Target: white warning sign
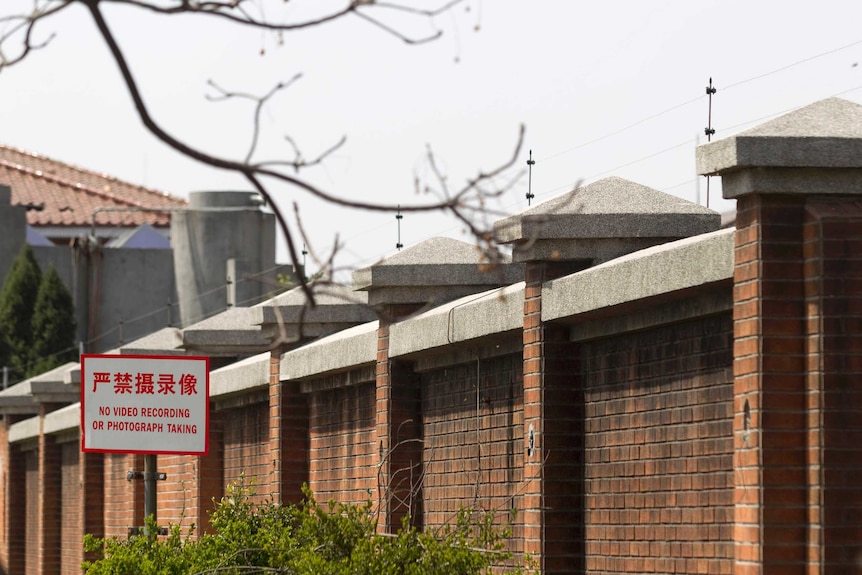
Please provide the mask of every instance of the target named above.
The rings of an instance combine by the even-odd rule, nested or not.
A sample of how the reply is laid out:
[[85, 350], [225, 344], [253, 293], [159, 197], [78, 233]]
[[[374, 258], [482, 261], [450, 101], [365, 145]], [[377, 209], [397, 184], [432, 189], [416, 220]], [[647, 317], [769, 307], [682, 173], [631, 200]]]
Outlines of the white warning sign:
[[209, 411], [209, 360], [205, 357], [109, 355], [81, 355], [81, 431], [83, 451], [132, 453], [205, 455], [208, 451]]

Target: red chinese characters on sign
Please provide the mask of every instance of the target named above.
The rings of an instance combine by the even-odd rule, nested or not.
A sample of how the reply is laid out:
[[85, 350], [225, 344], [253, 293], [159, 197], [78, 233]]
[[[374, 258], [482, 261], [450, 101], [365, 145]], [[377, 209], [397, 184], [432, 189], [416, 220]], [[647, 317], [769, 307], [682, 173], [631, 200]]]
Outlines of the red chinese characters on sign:
[[167, 395], [177, 394], [177, 387], [181, 395], [197, 395], [197, 378], [192, 374], [185, 373], [180, 375], [179, 381], [175, 380], [174, 374], [170, 373], [157, 374], [149, 373], [136, 373], [133, 377], [132, 373], [119, 372], [112, 375], [107, 372], [93, 372], [93, 392], [95, 392], [98, 384], [103, 383], [113, 384], [113, 390], [115, 394], [148, 395], [158, 394]]

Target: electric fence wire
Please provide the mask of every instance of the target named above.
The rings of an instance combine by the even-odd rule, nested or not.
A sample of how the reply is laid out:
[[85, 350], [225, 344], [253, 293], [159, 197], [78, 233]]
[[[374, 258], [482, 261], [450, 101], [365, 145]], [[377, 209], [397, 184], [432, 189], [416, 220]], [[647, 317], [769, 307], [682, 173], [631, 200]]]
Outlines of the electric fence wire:
[[[625, 133], [637, 127], [700, 101], [704, 96], [699, 96], [676, 104], [600, 136], [539, 158], [538, 163], [553, 160]], [[788, 70], [800, 65], [837, 53], [862, 44], [862, 39], [803, 58], [777, 68], [722, 86], [722, 93]], [[222, 285], [182, 301], [173, 302], [133, 318], [120, 322], [115, 326], [84, 342], [87, 347], [120, 330], [123, 325], [134, 323], [160, 313], [169, 312], [173, 307], [195, 302], [210, 294], [227, 289], [228, 283]], [[688, 139], [685, 141], [593, 174], [585, 179], [589, 180], [649, 160], [693, 143], [696, 139]], [[723, 128], [723, 132], [729, 132], [776, 117], [791, 111], [796, 108], [790, 108], [785, 110], [745, 121]], [[348, 245], [351, 241], [368, 234], [376, 232], [390, 225], [382, 223], [373, 227], [362, 230], [346, 238], [342, 245]], [[569, 183], [544, 190], [534, 196], [546, 196], [571, 188]], [[237, 280], [237, 284], [272, 272], [284, 266], [277, 266]], [[679, 183], [663, 187], [662, 192], [696, 182], [697, 178], [691, 178]], [[229, 306], [225, 305], [222, 309], [194, 318], [192, 324], [227, 310]], [[74, 346], [30, 361], [36, 361], [63, 354], [78, 347]], [[862, 84], [831, 95], [833, 97], [844, 95], [862, 89]], [[461, 226], [453, 226], [439, 231], [433, 235], [445, 234], [456, 230]], [[513, 203], [503, 207], [510, 210], [517, 207], [520, 203]], [[368, 258], [368, 262], [378, 258]]]
[[[700, 95], [676, 104], [612, 131], [582, 143], [549, 154], [535, 161], [542, 163], [559, 158], [622, 134], [646, 123], [701, 101], [704, 96]], [[862, 39], [803, 58], [762, 73], [722, 86], [722, 93], [788, 70], [800, 65], [837, 53], [862, 44]], [[624, 164], [601, 172], [591, 177], [617, 170], [658, 156], [686, 144], [682, 143]], [[344, 245], [349, 245], [351, 241], [386, 228], [389, 224], [382, 224], [361, 230], [345, 238]], [[563, 184], [536, 194], [544, 196], [569, 188], [571, 184]], [[721, 129], [725, 132], [732, 131], [738, 127], [758, 122], [762, 119], [754, 119]], [[837, 96], [859, 90], [859, 86], [832, 95]], [[369, 263], [377, 259], [377, 257], [359, 258], [362, 263]], [[436, 234], [454, 231], [457, 225], [440, 231]], [[511, 209], [517, 207], [520, 203], [513, 203], [504, 207]], [[694, 183], [698, 178], [690, 178], [686, 183]], [[664, 189], [679, 187], [684, 184], [677, 184]], [[785, 112], [768, 115], [766, 118], [773, 117]], [[512, 170], [522, 170], [518, 167]], [[685, 143], [692, 143], [692, 139]], [[332, 249], [331, 245], [325, 249]]]

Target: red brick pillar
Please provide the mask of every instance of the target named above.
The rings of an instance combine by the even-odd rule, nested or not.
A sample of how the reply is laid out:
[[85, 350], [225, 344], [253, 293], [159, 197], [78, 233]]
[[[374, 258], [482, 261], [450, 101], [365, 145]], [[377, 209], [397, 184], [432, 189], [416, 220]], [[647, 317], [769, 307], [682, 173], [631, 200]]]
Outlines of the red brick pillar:
[[210, 406], [210, 414], [209, 451], [207, 455], [199, 457], [197, 463], [197, 484], [194, 505], [196, 509], [195, 523], [197, 535], [210, 530], [209, 516], [214, 507], [213, 501], [219, 501], [224, 494], [224, 429], [223, 412], [218, 412]]
[[[100, 453], [82, 452], [79, 456], [79, 484], [82, 491], [80, 499], [81, 510], [79, 516], [83, 518], [83, 523], [80, 527], [83, 534], [91, 534], [97, 537], [103, 537], [105, 533], [104, 516], [105, 501], [104, 480], [104, 455]], [[97, 558], [97, 553], [84, 554], [82, 542], [81, 551], [81, 560], [93, 560]]]
[[[52, 575], [60, 573], [61, 515], [62, 477], [60, 448], [52, 437], [46, 437], [40, 428], [38, 453], [39, 477], [38, 485], [29, 487], [38, 489], [38, 525], [37, 530], [39, 539], [33, 566], [28, 567], [29, 572], [44, 575]], [[44, 422], [44, 418], [48, 410], [43, 404], [40, 408], [40, 427]]]
[[726, 139], [707, 144], [698, 150], [699, 173], [721, 175], [723, 197], [738, 199], [734, 284], [734, 320], [735, 572], [739, 574], [852, 574], [862, 572], [862, 392], [859, 385], [862, 374], [862, 265], [860, 261], [862, 143], [862, 105], [831, 97]]
[[[9, 478], [10, 446], [8, 442], [8, 415], [4, 415], [0, 421], [0, 509], [8, 510], [9, 500], [8, 496], [9, 484]], [[9, 532], [7, 519], [4, 516], [0, 522], [0, 573], [8, 573], [9, 544], [8, 543]]]
[[270, 413], [270, 461], [272, 481], [270, 495], [273, 501], [281, 503], [297, 503], [303, 499], [302, 486], [309, 482], [309, 411], [307, 399], [300, 391], [299, 382], [291, 381], [280, 382], [280, 368], [281, 350], [273, 350], [270, 361], [269, 409]]
[[396, 533], [408, 512], [414, 525], [421, 525], [421, 491], [417, 483], [422, 474], [421, 449], [420, 439], [422, 435], [419, 379], [408, 366], [391, 361], [389, 357], [389, 327], [391, 318], [402, 317], [415, 310], [418, 306], [402, 305], [389, 305], [378, 329], [378, 339], [376, 377], [376, 431], [380, 468], [378, 476], [378, 503], [380, 510], [379, 530], [386, 533]]
[[748, 195], [738, 200], [734, 279], [734, 358], [735, 526], [735, 573], [740, 574], [803, 574], [806, 570], [808, 504], [807, 449], [807, 379], [805, 371], [806, 331], [803, 268], [803, 233], [804, 197]]
[[2, 565], [3, 573], [25, 573], [26, 549], [26, 482], [25, 478], [26, 468], [26, 462], [25, 455], [18, 446], [8, 444], [8, 429], [14, 423], [21, 420], [21, 416], [3, 415], [2, 429], [4, 467], [3, 487], [5, 502], [2, 522], [3, 528]]
[[524, 524], [524, 552], [536, 559], [543, 573], [571, 573], [583, 569], [584, 546], [583, 531], [583, 389], [581, 385], [578, 347], [570, 342], [566, 327], [550, 326], [541, 323], [543, 282], [583, 269], [583, 264], [576, 262], [529, 262], [526, 267], [523, 342], [523, 391], [525, 463], [521, 520]]

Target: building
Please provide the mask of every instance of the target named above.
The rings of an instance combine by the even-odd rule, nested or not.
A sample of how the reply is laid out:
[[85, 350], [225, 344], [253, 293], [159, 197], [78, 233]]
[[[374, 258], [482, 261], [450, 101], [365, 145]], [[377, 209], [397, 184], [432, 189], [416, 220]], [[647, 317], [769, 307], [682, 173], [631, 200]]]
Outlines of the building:
[[[260, 494], [285, 503], [298, 499], [300, 483], [307, 482], [321, 500], [363, 501], [371, 494], [381, 507], [381, 529], [395, 530], [406, 512], [425, 528], [440, 525], [462, 506], [518, 512], [511, 547], [538, 559], [543, 573], [858, 573], [862, 541], [862, 191], [862, 105], [830, 98], [697, 150], [698, 170], [723, 177], [723, 192], [738, 203], [735, 229], [720, 229], [719, 214], [619, 177], [601, 180], [497, 222], [498, 238], [514, 246], [512, 261], [484, 274], [481, 256], [470, 246], [442, 238], [412, 247], [354, 274], [354, 289], [330, 287], [310, 309], [300, 289], [181, 329], [166, 329], [116, 349], [121, 353], [211, 355], [211, 431], [208, 456], [159, 456], [158, 519], [206, 526], [208, 502], [241, 476], [256, 478]], [[79, 366], [71, 364], [0, 393], [3, 524], [0, 528], [0, 570], [9, 573], [74, 573], [82, 557], [82, 533], [123, 536], [143, 519], [142, 484], [125, 480], [127, 471], [141, 468], [141, 455], [80, 453]]]
[[[5, 230], [0, 241], [0, 286], [24, 243], [30, 244], [42, 268], [54, 267], [72, 294], [77, 313], [78, 340], [83, 351], [96, 352], [108, 350], [168, 326], [188, 325], [237, 304], [257, 303], [277, 289], [276, 274], [293, 272], [275, 265], [275, 216], [263, 210], [256, 194], [245, 192], [192, 192], [189, 201], [22, 150], [0, 145], [0, 229]], [[233, 236], [218, 232], [224, 229], [236, 230]]]

